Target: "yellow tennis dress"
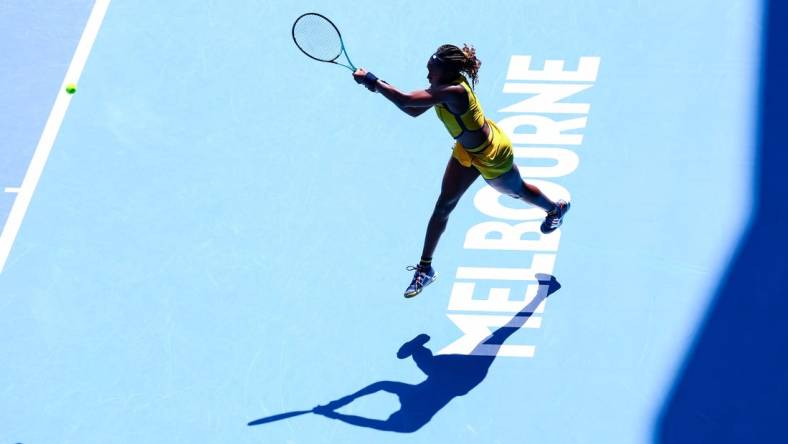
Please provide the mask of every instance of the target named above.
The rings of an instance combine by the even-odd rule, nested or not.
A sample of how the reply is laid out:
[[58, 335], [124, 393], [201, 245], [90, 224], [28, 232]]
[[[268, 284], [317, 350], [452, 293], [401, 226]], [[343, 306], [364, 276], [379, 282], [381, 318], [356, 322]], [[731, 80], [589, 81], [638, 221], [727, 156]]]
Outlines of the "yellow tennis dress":
[[466, 89], [469, 101], [468, 110], [461, 114], [455, 114], [442, 104], [438, 104], [434, 107], [438, 116], [454, 139], [458, 138], [466, 131], [480, 131], [486, 122], [490, 129], [490, 135], [486, 141], [477, 147], [465, 147], [458, 141], [454, 142], [453, 155], [464, 167], [475, 167], [485, 179], [494, 179], [509, 171], [513, 164], [513, 158], [512, 143], [506, 134], [491, 120], [484, 117], [483, 110], [466, 78], [461, 75], [452, 84], [460, 84]]

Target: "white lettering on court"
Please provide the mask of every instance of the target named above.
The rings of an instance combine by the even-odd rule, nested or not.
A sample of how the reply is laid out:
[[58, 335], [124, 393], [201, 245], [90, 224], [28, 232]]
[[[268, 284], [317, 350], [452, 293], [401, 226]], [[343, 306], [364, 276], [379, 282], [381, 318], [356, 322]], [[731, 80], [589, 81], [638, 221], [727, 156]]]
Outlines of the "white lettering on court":
[[[519, 343], [489, 344], [483, 342], [498, 328], [509, 325], [515, 315], [534, 300], [540, 288], [536, 273], [553, 274], [561, 237], [561, 229], [545, 236], [538, 229], [545, 215], [544, 210], [533, 206], [524, 207], [508, 196], [503, 196], [489, 186], [484, 186], [474, 195], [473, 204], [484, 220], [468, 228], [465, 236], [464, 250], [501, 254], [501, 258], [517, 258], [509, 267], [461, 266], [457, 268], [449, 300], [447, 315], [463, 335], [441, 350], [439, 354], [470, 354], [518, 357], [534, 357], [536, 345]], [[584, 141], [581, 131], [587, 127], [590, 104], [571, 99], [590, 88], [596, 80], [600, 63], [600, 57], [580, 57], [574, 70], [565, 69], [565, 60], [545, 60], [541, 69], [532, 68], [532, 56], [515, 55], [510, 58], [503, 94], [512, 95], [512, 103], [498, 111], [506, 114], [497, 124], [512, 140], [515, 162], [526, 181], [538, 187], [553, 200], [570, 200], [570, 191], [553, 180], [572, 174], [579, 167], [580, 157], [575, 150]], [[546, 300], [542, 300], [518, 327], [524, 331], [541, 328]]]

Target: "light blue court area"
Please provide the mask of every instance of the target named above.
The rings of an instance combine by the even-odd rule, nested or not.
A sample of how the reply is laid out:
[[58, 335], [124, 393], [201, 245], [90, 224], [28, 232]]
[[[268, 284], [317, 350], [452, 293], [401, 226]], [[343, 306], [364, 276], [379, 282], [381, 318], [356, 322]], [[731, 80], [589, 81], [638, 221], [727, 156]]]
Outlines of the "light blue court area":
[[[757, 1], [563, 2], [309, 2], [112, 0], [106, 12], [0, 276], [0, 443], [621, 443], [682, 442], [659, 431], [700, 338], [756, 206], [764, 5]], [[543, 213], [490, 189], [480, 178], [460, 201], [434, 255], [439, 280], [414, 299], [402, 298], [416, 264], [453, 141], [431, 111], [415, 119], [355, 83], [346, 69], [308, 59], [292, 43], [293, 19], [311, 10], [328, 15], [340, 28], [352, 61], [405, 91], [428, 87], [426, 61], [441, 43], [474, 44], [483, 63], [476, 92], [487, 115], [509, 133], [523, 177], [552, 196], [572, 199], [572, 210], [561, 230], [546, 237], [536, 231]], [[0, 2], [0, 79], [6, 92], [0, 98], [0, 221], [7, 221], [94, 5], [90, 2]], [[688, 411], [703, 425], [735, 423], [740, 407]], [[330, 403], [326, 414], [311, 409]]]

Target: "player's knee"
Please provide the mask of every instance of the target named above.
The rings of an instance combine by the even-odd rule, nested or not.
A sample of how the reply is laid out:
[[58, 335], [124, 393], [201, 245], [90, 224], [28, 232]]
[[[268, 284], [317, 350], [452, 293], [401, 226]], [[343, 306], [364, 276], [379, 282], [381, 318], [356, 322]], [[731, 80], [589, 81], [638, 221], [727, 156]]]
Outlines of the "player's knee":
[[435, 206], [434, 213], [439, 216], [446, 217], [450, 214], [457, 205], [459, 199], [454, 199], [446, 198], [448, 199], [439, 198]]

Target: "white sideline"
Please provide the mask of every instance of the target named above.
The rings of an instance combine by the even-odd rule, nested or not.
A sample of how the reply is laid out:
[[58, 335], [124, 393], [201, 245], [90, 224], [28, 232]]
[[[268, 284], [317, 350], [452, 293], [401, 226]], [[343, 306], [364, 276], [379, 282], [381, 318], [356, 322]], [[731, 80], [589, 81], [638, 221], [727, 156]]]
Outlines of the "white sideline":
[[69, 83], [77, 83], [82, 72], [111, 0], [96, 0], [64, 79], [61, 85], [53, 107], [48, 118], [22, 183], [19, 188], [7, 187], [5, 192], [16, 192], [17, 194], [4, 227], [0, 235], [0, 273], [2, 273], [36, 187], [40, 178], [70, 102], [71, 96], [64, 91], [65, 85]]

